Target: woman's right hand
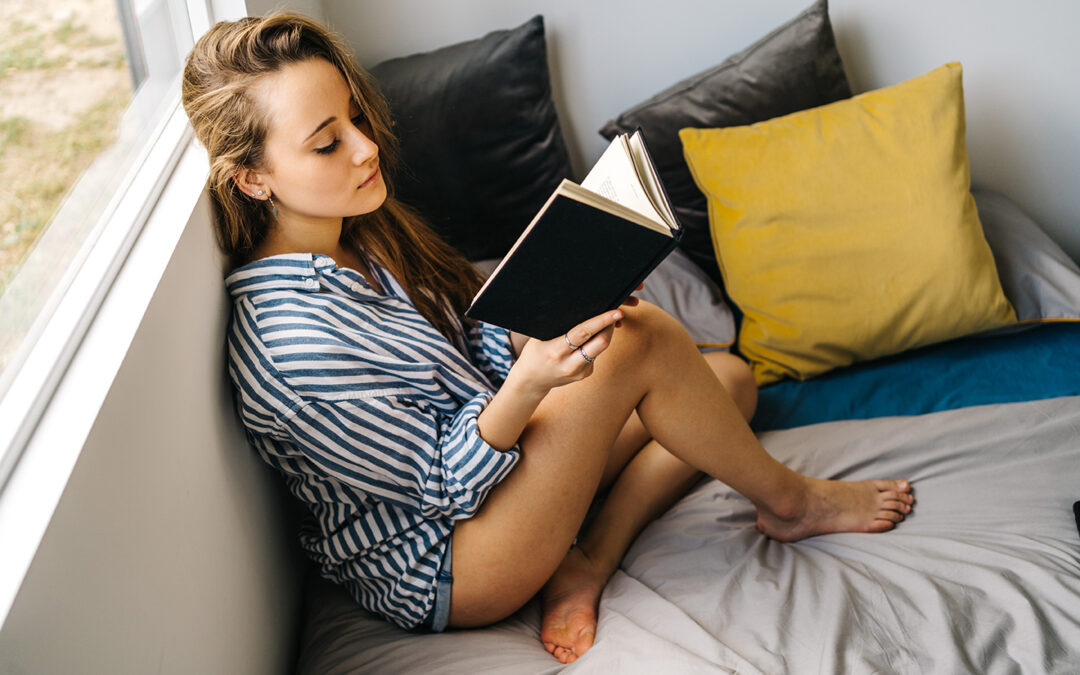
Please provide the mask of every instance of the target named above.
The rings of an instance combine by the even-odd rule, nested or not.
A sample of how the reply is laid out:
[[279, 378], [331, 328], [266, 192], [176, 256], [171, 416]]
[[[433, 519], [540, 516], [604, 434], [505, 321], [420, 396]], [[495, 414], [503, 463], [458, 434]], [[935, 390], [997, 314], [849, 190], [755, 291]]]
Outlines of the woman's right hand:
[[537, 407], [551, 389], [583, 379], [593, 373], [593, 363], [608, 347], [617, 324], [623, 317], [623, 311], [616, 309], [586, 320], [569, 331], [566, 335], [545, 341], [529, 339], [525, 342], [503, 385], [476, 419], [481, 438], [498, 450], [506, 450], [514, 446]]
[[567, 334], [545, 341], [530, 339], [524, 346], [510, 373], [510, 377], [516, 380], [516, 385], [542, 395], [551, 389], [584, 379], [593, 372], [593, 363], [608, 347], [617, 324], [623, 317], [623, 311], [616, 309], [589, 319], [570, 329]]

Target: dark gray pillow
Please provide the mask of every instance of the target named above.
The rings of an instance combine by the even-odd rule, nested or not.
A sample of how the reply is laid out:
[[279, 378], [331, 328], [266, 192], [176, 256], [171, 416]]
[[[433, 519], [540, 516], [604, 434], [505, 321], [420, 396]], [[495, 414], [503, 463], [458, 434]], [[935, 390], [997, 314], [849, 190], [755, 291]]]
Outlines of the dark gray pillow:
[[851, 92], [835, 42], [825, 0], [820, 0], [799, 15], [743, 51], [730, 57], [718, 66], [683, 80], [619, 115], [601, 128], [600, 133], [607, 138], [642, 127], [649, 148], [685, 233], [681, 245], [691, 258], [715, 279], [720, 279], [709, 232], [706, 199], [696, 187], [685, 161], [677, 131], [686, 127], [711, 128], [750, 124], [850, 97]]
[[401, 148], [404, 169], [392, 178], [396, 197], [419, 210], [445, 239], [470, 259], [503, 256], [561, 180], [571, 174], [568, 155], [551, 95], [543, 19], [538, 15], [518, 28], [493, 32], [481, 38], [429, 52], [385, 61], [370, 69], [389, 102]]

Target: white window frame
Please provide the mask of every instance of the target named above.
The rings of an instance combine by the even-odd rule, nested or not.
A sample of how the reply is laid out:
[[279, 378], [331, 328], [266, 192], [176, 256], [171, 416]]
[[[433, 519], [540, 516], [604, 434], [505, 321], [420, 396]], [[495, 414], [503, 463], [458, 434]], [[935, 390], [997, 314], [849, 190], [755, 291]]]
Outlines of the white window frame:
[[[206, 186], [208, 163], [204, 151], [192, 142], [192, 131], [179, 102], [179, 79], [168, 111], [103, 215], [104, 222], [96, 239], [86, 247], [83, 258], [73, 264], [70, 282], [57, 300], [0, 403], [0, 626], [3, 625], [58, 504], [91, 429], [180, 236]], [[194, 39], [208, 30], [212, 19], [234, 18], [246, 14], [243, 0], [185, 0]]]

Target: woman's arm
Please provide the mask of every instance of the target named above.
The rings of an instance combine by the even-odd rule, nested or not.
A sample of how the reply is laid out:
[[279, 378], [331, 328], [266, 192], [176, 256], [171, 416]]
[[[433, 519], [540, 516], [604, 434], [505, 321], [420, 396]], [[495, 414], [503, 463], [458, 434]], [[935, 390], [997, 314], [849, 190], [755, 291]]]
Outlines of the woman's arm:
[[[503, 450], [513, 447], [534, 411], [550, 389], [588, 376], [592, 371], [591, 361], [586, 361], [579, 352], [584, 351], [592, 360], [608, 346], [613, 331], [622, 317], [622, 312], [617, 310], [588, 320], [568, 332], [565, 336], [542, 342], [516, 332], [510, 332], [509, 337], [516, 360], [503, 385], [477, 419], [477, 426], [481, 436], [492, 447]], [[623, 302], [623, 306], [637, 306], [639, 299], [631, 295]], [[571, 349], [568, 340], [579, 349]], [[639, 284], [636, 290], [641, 290], [644, 284]]]
[[515, 358], [520, 356], [525, 345], [531, 338], [522, 334], [511, 331], [509, 334], [511, 344]]
[[493, 398], [486, 391], [469, 400], [450, 419], [438, 414], [427, 402], [393, 397], [376, 397], [337, 401], [316, 400], [308, 402], [281, 424], [292, 445], [308, 462], [311, 470], [363, 491], [367, 495], [399, 506], [427, 517], [445, 516], [456, 520], [474, 515], [489, 491], [512, 470], [519, 460], [519, 453], [493, 447], [480, 436], [477, 419]]

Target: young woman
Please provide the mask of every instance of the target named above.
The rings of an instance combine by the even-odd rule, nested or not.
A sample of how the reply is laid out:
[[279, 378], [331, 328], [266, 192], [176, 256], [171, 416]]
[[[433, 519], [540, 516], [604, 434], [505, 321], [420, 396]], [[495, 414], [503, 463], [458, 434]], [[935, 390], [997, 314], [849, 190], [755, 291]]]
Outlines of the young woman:
[[[283, 14], [218, 24], [197, 42], [184, 71], [183, 104], [210, 158], [218, 240], [234, 269], [225, 282], [236, 303], [228, 339], [231, 375], [250, 442], [283, 476], [314, 518], [301, 532], [302, 544], [327, 578], [345, 585], [360, 604], [405, 628], [473, 627], [500, 621], [542, 591], [544, 647], [563, 663], [579, 658], [593, 643], [599, 594], [637, 533], [687, 491], [703, 471], [735, 488], [757, 506], [759, 529], [783, 542], [834, 531], [884, 532], [906, 516], [913, 501], [907, 481], [840, 482], [808, 479], [768, 456], [746, 425], [757, 401], [748, 366], [729, 354], [700, 355], [684, 329], [660, 309], [635, 301], [585, 321], [559, 338], [543, 342], [463, 319], [462, 313], [480, 282], [474, 270], [392, 195], [387, 181], [396, 155], [387, 107], [340, 39], [305, 17]], [[597, 491], [608, 494], [590, 526], [574, 541]]]

